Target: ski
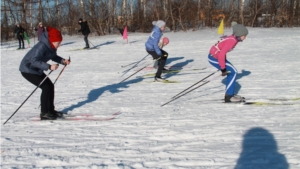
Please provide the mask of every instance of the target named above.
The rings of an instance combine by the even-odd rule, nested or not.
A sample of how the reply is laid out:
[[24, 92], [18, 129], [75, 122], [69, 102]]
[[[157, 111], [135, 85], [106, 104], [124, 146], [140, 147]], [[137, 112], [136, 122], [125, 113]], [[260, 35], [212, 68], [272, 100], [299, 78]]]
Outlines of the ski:
[[41, 120], [40, 117], [36, 117], [30, 118], [30, 121], [49, 121], [53, 122], [58, 121], [109, 121], [114, 119], [118, 117], [121, 113], [122, 112], [118, 112], [114, 113], [110, 116], [105, 117], [92, 114], [65, 114], [62, 118], [58, 118], [55, 120]]
[[[162, 73], [167, 74], [176, 74], [183, 71], [185, 72], [188, 71], [197, 71], [206, 69], [206, 66], [205, 68], [197, 69], [177, 69], [165, 70], [164, 69]], [[142, 75], [145, 77], [151, 76], [155, 76], [155, 73], [149, 73], [151, 74]]]
[[280, 105], [295, 105], [295, 103], [289, 102], [283, 102], [285, 103], [281, 102], [268, 102], [252, 101], [248, 101], [241, 103], [244, 105], [248, 105], [263, 106], [268, 106], [275, 105], [273, 106]]
[[179, 81], [169, 80], [156, 81], [154, 80], [153, 82], [168, 83], [181, 83]]

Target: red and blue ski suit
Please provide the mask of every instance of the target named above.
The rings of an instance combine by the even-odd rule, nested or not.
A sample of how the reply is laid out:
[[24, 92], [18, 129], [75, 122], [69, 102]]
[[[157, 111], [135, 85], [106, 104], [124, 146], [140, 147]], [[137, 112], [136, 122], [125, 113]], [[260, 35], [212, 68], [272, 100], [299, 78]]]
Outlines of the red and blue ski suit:
[[214, 45], [211, 48], [209, 52], [208, 59], [209, 63], [215, 67], [219, 70], [226, 69], [226, 71], [230, 71], [231, 72], [227, 74], [226, 85], [226, 91], [225, 93], [230, 96], [234, 95], [235, 86], [237, 73], [238, 73], [236, 69], [226, 58], [226, 54], [232, 50], [236, 46], [239, 41], [239, 40], [236, 36], [232, 35], [231, 36], [227, 36], [223, 38]]

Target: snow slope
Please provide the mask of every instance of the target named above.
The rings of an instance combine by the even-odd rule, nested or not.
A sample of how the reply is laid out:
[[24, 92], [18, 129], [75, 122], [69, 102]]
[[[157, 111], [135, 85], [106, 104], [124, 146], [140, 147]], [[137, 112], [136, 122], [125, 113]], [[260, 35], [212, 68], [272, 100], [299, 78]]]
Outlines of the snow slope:
[[[18, 69], [21, 60], [28, 50], [14, 50], [19, 46], [14, 42], [1, 44], [1, 168], [109, 168], [138, 168], [172, 168], [227, 169], [300, 169], [300, 99], [300, 61], [300, 28], [249, 28], [249, 35], [245, 41], [238, 44], [234, 50], [228, 53], [227, 57], [239, 71], [237, 89], [238, 94], [244, 96], [250, 101], [268, 101], [268, 99], [289, 99], [285, 101], [271, 101], [279, 104], [288, 103], [292, 105], [266, 105], [262, 106], [234, 104], [222, 104], [224, 93], [224, 79], [219, 72], [209, 78], [214, 80], [186, 95], [162, 107], [162, 104], [167, 102], [175, 95], [203, 78], [216, 71], [207, 61], [207, 55], [210, 47], [220, 39], [216, 29], [207, 29], [191, 32], [164, 33], [170, 40], [170, 44], [164, 48], [170, 54], [166, 65], [183, 71], [164, 75], [170, 80], [178, 81], [179, 83], [163, 83], [153, 82], [153, 77], [148, 75], [156, 72], [150, 66], [122, 83], [118, 83], [142, 67], [152, 62], [150, 56], [136, 68], [122, 77], [122, 72], [130, 67], [120, 67], [140, 60], [147, 55], [144, 44], [150, 34], [135, 33], [129, 34], [129, 44], [126, 44], [120, 35], [90, 37], [91, 46], [96, 46], [100, 49], [73, 51], [84, 46], [83, 36], [65, 36], [61, 46], [58, 50], [58, 54], [65, 58], [71, 57], [72, 63], [66, 67], [55, 85], [56, 94], [55, 101], [56, 109], [73, 115], [84, 114], [94, 115], [104, 120], [92, 121], [33, 121], [39, 114], [39, 97], [41, 92], [39, 88], [12, 118], [4, 126], [3, 124], [21, 104], [35, 88], [22, 77]], [[49, 76], [53, 82], [62, 69], [62, 65]], [[232, 29], [226, 29], [225, 33], [230, 34]], [[119, 112], [116, 117], [112, 114]]]

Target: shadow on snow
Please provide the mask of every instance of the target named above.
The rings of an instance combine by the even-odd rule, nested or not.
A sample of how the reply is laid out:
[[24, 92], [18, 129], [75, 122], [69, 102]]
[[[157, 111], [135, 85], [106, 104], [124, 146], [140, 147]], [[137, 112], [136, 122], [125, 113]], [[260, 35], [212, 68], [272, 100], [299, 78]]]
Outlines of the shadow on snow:
[[263, 128], [257, 127], [253, 128], [252, 128], [245, 133], [243, 137], [242, 150], [242, 151], [236, 165], [234, 169], [288, 169], [289, 165], [284, 155], [279, 153], [276, 141], [273, 136], [270, 132]]
[[86, 100], [78, 102], [78, 103], [62, 110], [62, 112], [68, 113], [66, 112], [71, 111], [74, 109], [84, 106], [85, 104], [93, 102], [97, 100], [101, 95], [107, 91], [108, 91], [112, 93], [117, 93], [121, 92], [120, 88], [128, 88], [130, 83], [137, 83], [143, 80], [143, 78], [137, 78], [132, 80], [126, 81], [120, 84], [114, 84], [105, 86], [95, 89], [94, 89], [89, 92]]

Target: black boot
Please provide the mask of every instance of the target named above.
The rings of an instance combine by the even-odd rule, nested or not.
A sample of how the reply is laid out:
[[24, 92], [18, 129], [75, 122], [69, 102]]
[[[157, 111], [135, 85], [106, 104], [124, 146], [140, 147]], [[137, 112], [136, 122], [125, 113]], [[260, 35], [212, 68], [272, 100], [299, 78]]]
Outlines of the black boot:
[[41, 112], [40, 116], [41, 120], [56, 120], [57, 118], [56, 114], [51, 113], [47, 112], [49, 113], [45, 113]]
[[58, 118], [63, 118], [64, 113], [59, 111], [54, 110], [53, 112], [57, 117]]

